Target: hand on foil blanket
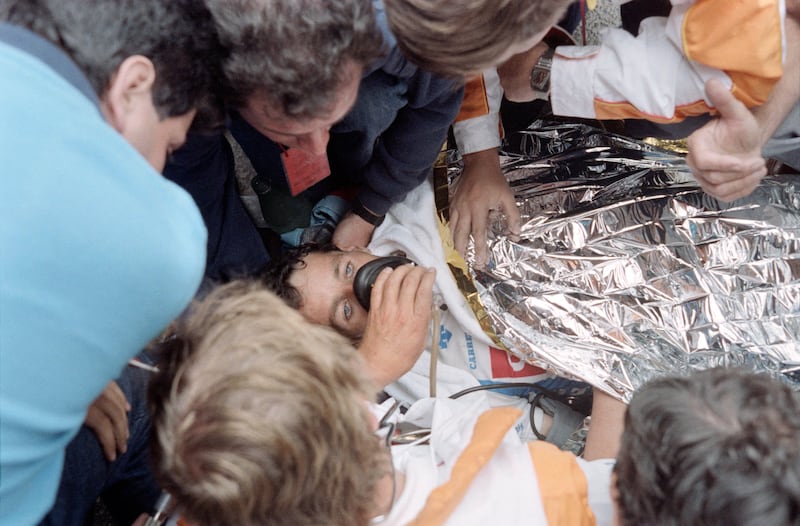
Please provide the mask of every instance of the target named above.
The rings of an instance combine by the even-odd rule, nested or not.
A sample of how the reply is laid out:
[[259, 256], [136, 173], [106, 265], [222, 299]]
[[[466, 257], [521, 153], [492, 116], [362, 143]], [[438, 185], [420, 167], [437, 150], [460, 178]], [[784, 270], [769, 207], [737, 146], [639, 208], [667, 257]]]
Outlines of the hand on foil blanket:
[[720, 81], [712, 79], [706, 83], [706, 94], [719, 113], [718, 117], [693, 133], [688, 139], [689, 151], [687, 162], [692, 169], [692, 173], [705, 191], [714, 197], [729, 202], [748, 195], [753, 191], [767, 172], [765, 161], [761, 155], [762, 141], [762, 132], [755, 117]]
[[488, 215], [491, 210], [499, 210], [506, 215], [508, 233], [515, 235], [520, 231], [520, 214], [516, 201], [507, 181], [500, 170], [497, 148], [464, 155], [464, 170], [456, 184], [450, 207], [450, 228], [454, 241], [455, 249], [465, 257], [469, 239], [472, 235], [475, 249], [475, 264], [482, 265], [487, 262], [487, 235]]

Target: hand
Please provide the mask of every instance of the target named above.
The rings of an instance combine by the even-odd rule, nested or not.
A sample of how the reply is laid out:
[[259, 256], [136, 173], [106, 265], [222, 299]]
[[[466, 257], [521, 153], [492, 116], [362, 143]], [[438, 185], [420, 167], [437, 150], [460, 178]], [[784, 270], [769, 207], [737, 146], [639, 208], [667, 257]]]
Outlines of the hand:
[[487, 247], [487, 220], [490, 210], [500, 210], [506, 215], [508, 234], [518, 235], [520, 231], [520, 213], [514, 196], [500, 168], [498, 150], [494, 149], [464, 155], [464, 170], [456, 185], [450, 209], [450, 226], [455, 248], [460, 254], [465, 255], [469, 237], [473, 238], [475, 250], [475, 261], [478, 266], [484, 266], [488, 258]]
[[694, 176], [707, 193], [724, 201], [731, 201], [751, 193], [767, 173], [766, 164], [761, 154], [764, 138], [760, 127], [754, 115], [717, 80], [713, 79], [706, 82], [706, 95], [719, 112], [719, 116], [692, 134], [688, 139], [689, 152], [687, 162], [691, 168]]
[[410, 370], [424, 349], [428, 328], [430, 324], [433, 299], [433, 287], [436, 270], [412, 265], [404, 265], [393, 269], [386, 268], [379, 274], [372, 291], [366, 329], [359, 348], [376, 383], [381, 387], [388, 385]]
[[370, 240], [374, 231], [375, 227], [357, 215], [349, 212], [340, 222], [334, 232], [332, 240], [333, 244], [343, 250], [348, 250], [366, 247]]
[[531, 71], [542, 54], [548, 49], [548, 45], [543, 42], [539, 42], [529, 50], [513, 56], [507, 61], [497, 68], [498, 75], [503, 88], [506, 99], [513, 102], [527, 102], [535, 99], [535, 95], [530, 84]]
[[88, 410], [84, 423], [95, 433], [108, 461], [116, 461], [117, 451], [121, 454], [127, 450], [127, 441], [129, 437], [129, 431], [127, 414], [130, 410], [130, 406], [124, 394], [116, 382], [112, 381], [106, 387], [102, 393], [93, 401]]

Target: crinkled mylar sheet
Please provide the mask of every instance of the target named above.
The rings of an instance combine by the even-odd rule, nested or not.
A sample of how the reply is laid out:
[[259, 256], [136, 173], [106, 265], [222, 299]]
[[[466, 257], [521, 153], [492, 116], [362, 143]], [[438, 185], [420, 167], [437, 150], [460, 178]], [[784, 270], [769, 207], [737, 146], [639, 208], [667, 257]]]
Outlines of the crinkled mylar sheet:
[[[582, 379], [627, 402], [633, 391], [654, 376], [722, 365], [739, 366], [768, 373], [797, 387], [800, 381], [800, 175], [769, 178], [749, 197], [726, 204], [705, 194], [694, 181], [682, 157], [660, 148], [582, 125], [539, 122], [515, 138], [515, 149], [525, 153], [501, 157], [503, 169], [514, 191], [524, 222], [519, 237], [506, 236], [503, 216], [493, 214], [489, 241], [490, 261], [485, 268], [475, 269], [471, 252], [467, 258], [479, 301], [472, 302], [480, 319], [511, 353], [554, 372]], [[450, 179], [461, 173], [459, 163], [450, 163]]]

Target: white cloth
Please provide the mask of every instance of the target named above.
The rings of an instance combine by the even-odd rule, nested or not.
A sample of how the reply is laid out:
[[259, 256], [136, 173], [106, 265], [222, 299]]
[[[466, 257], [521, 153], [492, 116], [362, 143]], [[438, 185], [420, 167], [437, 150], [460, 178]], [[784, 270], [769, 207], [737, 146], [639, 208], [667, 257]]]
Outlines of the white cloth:
[[496, 68], [486, 69], [482, 74], [488, 113], [478, 116], [458, 121], [453, 124], [453, 133], [459, 152], [463, 155], [500, 147], [500, 121], [499, 114], [503, 91]]
[[[407, 195], [403, 202], [393, 205], [382, 224], [376, 230], [369, 248], [372, 253], [383, 256], [400, 250], [420, 265], [436, 268], [435, 302], [448, 305], [442, 314], [439, 328], [441, 339], [437, 373], [437, 396], [448, 396], [462, 389], [485, 383], [512, 381], [517, 382], [533, 382], [548, 378], [543, 370], [521, 361], [502, 350], [493, 347], [493, 342], [484, 332], [454, 280], [446, 263], [436, 215], [432, 184], [428, 180]], [[429, 395], [430, 361], [430, 335], [428, 346], [410, 372], [385, 389], [388, 393], [408, 405]], [[504, 401], [502, 397], [491, 397], [499, 404], [516, 403], [516, 400]]]
[[[454, 463], [469, 443], [477, 417], [489, 408], [484, 398], [470, 395], [457, 400], [443, 399], [422, 399], [407, 412], [406, 419], [433, 429], [430, 446], [394, 446], [392, 450], [396, 469], [406, 475], [405, 486], [386, 521], [386, 526], [403, 525], [414, 519], [423, 508], [428, 497], [435, 488], [449, 480]], [[445, 524], [453, 526], [464, 526], [494, 524], [506, 526], [546, 526], [547, 522], [541, 500], [538, 481], [527, 445], [511, 429], [491, 459], [479, 472], [459, 505]], [[589, 462], [579, 460], [579, 465], [586, 476], [589, 487], [589, 501], [599, 526], [610, 526], [612, 522], [612, 503], [609, 490], [613, 460], [601, 460]]]

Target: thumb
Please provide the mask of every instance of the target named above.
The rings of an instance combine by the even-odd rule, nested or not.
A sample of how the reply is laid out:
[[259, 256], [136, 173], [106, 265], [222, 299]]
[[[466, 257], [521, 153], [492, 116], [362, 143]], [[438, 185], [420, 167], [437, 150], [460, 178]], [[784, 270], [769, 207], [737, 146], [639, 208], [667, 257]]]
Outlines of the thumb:
[[718, 79], [711, 79], [706, 82], [705, 87], [706, 95], [711, 103], [717, 110], [721, 118], [741, 120], [746, 118], [750, 113], [746, 106], [742, 102], [735, 98], [729, 89]]

